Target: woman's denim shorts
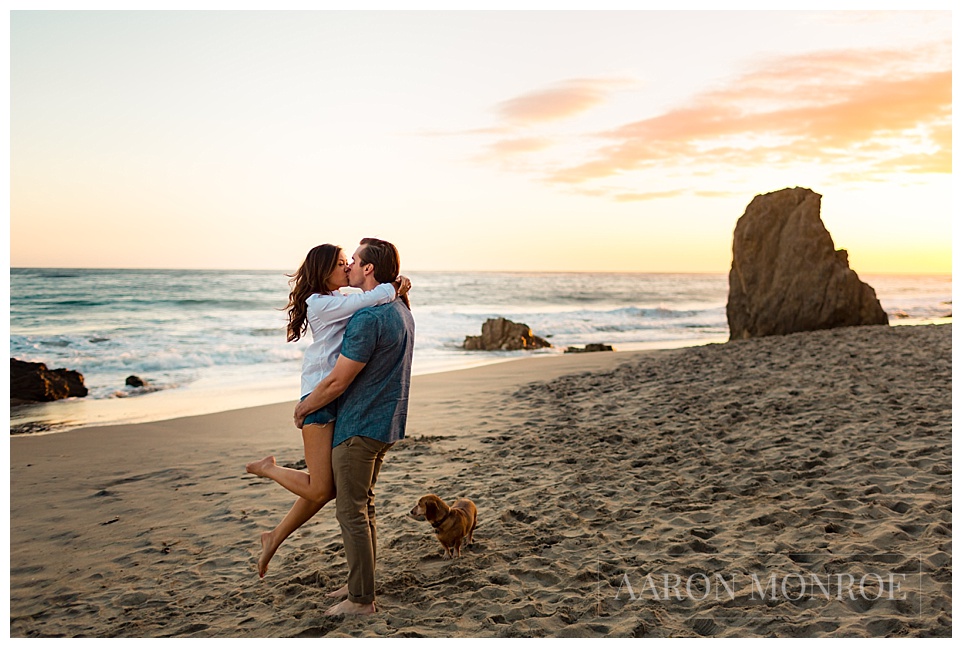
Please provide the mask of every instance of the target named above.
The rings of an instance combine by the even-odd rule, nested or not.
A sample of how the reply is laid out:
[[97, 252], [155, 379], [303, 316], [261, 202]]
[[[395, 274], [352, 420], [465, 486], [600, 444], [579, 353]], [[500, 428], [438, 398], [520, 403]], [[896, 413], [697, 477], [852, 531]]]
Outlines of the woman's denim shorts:
[[[325, 425], [334, 422], [337, 417], [337, 401], [336, 399], [329, 404], [309, 414], [304, 420], [303, 425], [308, 425], [312, 424], [319, 425]], [[303, 400], [308, 396], [304, 395], [300, 400]]]

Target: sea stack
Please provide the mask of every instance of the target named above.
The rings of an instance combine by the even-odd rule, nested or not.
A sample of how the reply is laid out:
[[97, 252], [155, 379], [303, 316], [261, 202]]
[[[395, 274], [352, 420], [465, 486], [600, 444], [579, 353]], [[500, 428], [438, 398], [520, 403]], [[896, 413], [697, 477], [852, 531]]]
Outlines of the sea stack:
[[731, 340], [857, 325], [884, 325], [889, 322], [872, 287], [861, 281], [848, 264], [848, 253], [844, 250], [836, 250], [831, 236], [820, 219], [820, 195], [809, 189], [797, 187], [756, 196], [736, 224], [733, 240], [733, 259], [729, 279], [727, 314]]

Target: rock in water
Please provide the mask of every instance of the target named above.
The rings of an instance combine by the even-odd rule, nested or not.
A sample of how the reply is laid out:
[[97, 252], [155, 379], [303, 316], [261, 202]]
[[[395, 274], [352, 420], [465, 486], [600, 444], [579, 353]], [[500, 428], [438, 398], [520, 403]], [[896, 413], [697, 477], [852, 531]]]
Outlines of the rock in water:
[[79, 372], [65, 369], [49, 370], [45, 364], [21, 361], [11, 357], [10, 362], [10, 376], [11, 404], [22, 402], [51, 401], [71, 397], [83, 397], [87, 395], [88, 391], [84, 384], [83, 376]]
[[504, 318], [487, 319], [482, 326], [482, 336], [467, 336], [463, 345], [465, 350], [526, 350], [550, 347], [553, 346], [549, 342], [533, 334], [530, 328], [526, 324], [513, 322]]
[[756, 196], [736, 224], [733, 241], [733, 259], [729, 279], [730, 286], [727, 309], [731, 340], [857, 325], [883, 325], [889, 322], [871, 286], [861, 281], [855, 272], [849, 268], [847, 251], [835, 249], [831, 236], [820, 219], [820, 195], [808, 189], [798, 187]]
[[609, 352], [614, 350], [612, 346], [599, 343], [589, 343], [583, 347], [570, 346], [565, 349], [564, 353], [577, 353], [600, 352]]
[[138, 388], [147, 386], [147, 382], [141, 378], [135, 375], [129, 375], [125, 381], [125, 385], [128, 386]]

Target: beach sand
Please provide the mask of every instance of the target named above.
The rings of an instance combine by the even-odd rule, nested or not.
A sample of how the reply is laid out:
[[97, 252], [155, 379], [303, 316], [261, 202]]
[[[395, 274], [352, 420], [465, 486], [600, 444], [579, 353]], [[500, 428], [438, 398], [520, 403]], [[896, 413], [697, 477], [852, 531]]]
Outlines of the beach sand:
[[[313, 636], [784, 637], [951, 636], [951, 325], [849, 328], [670, 351], [584, 354], [530, 359], [414, 378], [407, 438], [390, 450], [378, 486], [378, 614], [361, 618], [327, 618], [325, 594], [345, 583], [345, 563], [333, 507], [326, 508], [281, 548], [263, 580], [255, 572], [259, 533], [273, 527], [293, 498], [273, 482], [244, 473], [245, 463], [271, 453], [288, 465], [303, 459], [300, 435], [291, 425], [292, 403], [167, 421], [11, 439], [11, 636], [16, 637], [308, 637]], [[469, 496], [480, 510], [475, 542], [457, 560], [444, 560], [429, 525], [406, 516], [418, 497], [430, 491], [447, 500]], [[829, 591], [814, 589], [813, 574]]]

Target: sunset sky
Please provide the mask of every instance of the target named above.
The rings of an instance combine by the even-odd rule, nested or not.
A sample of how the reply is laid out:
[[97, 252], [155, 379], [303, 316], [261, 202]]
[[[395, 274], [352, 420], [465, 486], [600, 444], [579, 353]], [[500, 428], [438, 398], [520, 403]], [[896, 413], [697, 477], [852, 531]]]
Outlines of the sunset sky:
[[723, 272], [729, 268], [734, 224], [755, 195], [798, 185], [821, 193], [823, 222], [858, 272], [951, 272], [952, 17], [948, 11], [810, 12], [691, 11], [465, 12], [115, 12], [19, 11], [10, 15], [11, 266], [293, 269], [318, 242], [337, 242], [352, 251], [360, 237], [378, 236], [397, 243], [406, 270], [465, 270]]

